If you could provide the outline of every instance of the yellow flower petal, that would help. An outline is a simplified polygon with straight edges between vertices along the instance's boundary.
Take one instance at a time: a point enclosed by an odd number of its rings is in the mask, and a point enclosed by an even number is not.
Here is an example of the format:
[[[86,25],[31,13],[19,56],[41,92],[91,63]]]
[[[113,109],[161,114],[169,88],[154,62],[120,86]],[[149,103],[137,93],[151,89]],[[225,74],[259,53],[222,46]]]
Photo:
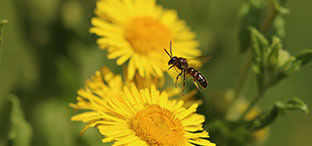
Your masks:
[[[167,92],[162,92],[162,93],[153,86],[149,89],[142,89],[139,91],[133,83],[128,86],[123,87],[123,91],[118,94],[120,95],[105,99],[107,101],[103,106],[104,110],[90,107],[91,112],[81,113],[71,119],[86,122],[88,122],[82,132],[84,132],[89,127],[97,127],[101,134],[106,137],[101,142],[114,142],[114,145],[125,145],[130,146],[141,145],[146,146],[155,144],[160,145],[174,146],[191,145],[195,144],[202,145],[214,145],[204,138],[208,138],[208,132],[203,131],[202,124],[204,121],[204,116],[194,113],[198,105],[194,103],[190,108],[186,109],[182,106],[184,101],[169,101]]]
[[[190,57],[200,56],[201,52],[197,48],[199,43],[194,39],[195,35],[186,25],[184,21],[179,19],[176,11],[172,10],[168,10],[156,5],[156,0],[98,0],[95,12],[96,17],[91,20],[93,26],[90,30],[91,33],[94,33],[100,37],[97,42],[101,49],[109,48],[108,59],[114,59],[118,58],[116,63],[119,65],[123,65],[128,61],[128,73],[127,78],[131,81],[137,72],[143,78],[159,77],[163,77],[163,73],[167,71],[167,63],[169,59],[163,48],[169,48],[169,41],[173,41],[174,45],[173,51],[175,56]]]

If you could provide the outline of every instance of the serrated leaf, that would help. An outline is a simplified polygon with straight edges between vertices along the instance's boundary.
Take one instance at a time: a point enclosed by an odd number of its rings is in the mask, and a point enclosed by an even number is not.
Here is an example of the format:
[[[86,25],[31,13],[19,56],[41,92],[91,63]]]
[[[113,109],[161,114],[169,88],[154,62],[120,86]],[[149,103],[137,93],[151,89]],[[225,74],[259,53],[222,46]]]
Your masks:
[[[307,105],[299,98],[295,98],[291,100],[290,100],[286,103],[277,102],[269,113],[263,114],[257,117],[255,120],[251,121],[251,128],[254,130],[258,130],[263,128],[271,124],[279,117],[284,115],[288,112],[290,111],[299,110],[304,111],[307,115],[309,112]]]
[[[249,30],[251,34],[253,44],[259,46],[259,48],[263,48],[264,50],[265,51],[268,46],[269,42],[268,41],[262,33],[257,30],[257,29],[253,27],[249,27]]]
[[[265,65],[265,56],[267,52],[269,42],[268,41],[256,28],[251,27],[249,28],[251,35],[252,43],[251,47],[252,51],[253,61],[254,65],[253,66],[254,71],[259,75],[264,73]]]
[[[305,50],[300,53],[296,58],[287,51],[283,49],[282,41],[279,37],[275,36],[273,38],[270,46],[267,39],[255,28],[251,27],[250,29],[252,41],[251,49],[252,53],[253,64],[252,69],[256,73],[258,82],[258,87],[260,90],[264,90],[276,84],[283,79],[291,74],[300,70],[300,68],[312,59],[312,50]]]
[[[268,62],[271,67],[272,65],[272,67],[277,65],[279,60],[278,59],[280,50],[282,49],[282,45],[281,40],[277,37],[273,37],[272,42],[270,49],[270,51],[268,53]]]
[[[289,110],[301,110],[305,112],[307,114],[309,114],[309,110],[307,105],[299,98],[295,98],[287,102],[285,109],[286,108]]]
[[[31,142],[32,134],[32,130],[30,124],[25,120],[22,108],[21,109],[20,103],[18,98],[14,96],[12,96],[9,98],[12,103],[11,120],[11,125],[9,135],[9,140],[11,140],[13,146],[30,146]]]
[[[240,50],[242,53],[247,51],[250,46],[251,40],[249,29],[247,28],[252,27],[259,28],[260,25],[262,21],[262,17],[263,17],[266,4],[266,1],[264,0],[249,0],[246,4],[245,3],[241,9],[240,15],[241,21],[239,29],[239,36]]]

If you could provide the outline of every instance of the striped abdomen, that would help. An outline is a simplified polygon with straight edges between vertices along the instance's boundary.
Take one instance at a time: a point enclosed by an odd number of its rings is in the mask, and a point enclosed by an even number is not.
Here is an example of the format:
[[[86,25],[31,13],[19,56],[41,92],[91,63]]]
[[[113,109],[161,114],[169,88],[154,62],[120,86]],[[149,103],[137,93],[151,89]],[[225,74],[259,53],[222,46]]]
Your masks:
[[[191,75],[192,77],[193,75],[194,80],[195,80],[204,88],[206,88],[208,83],[204,76],[199,72],[194,69],[194,68],[191,67],[187,69],[187,73]]]

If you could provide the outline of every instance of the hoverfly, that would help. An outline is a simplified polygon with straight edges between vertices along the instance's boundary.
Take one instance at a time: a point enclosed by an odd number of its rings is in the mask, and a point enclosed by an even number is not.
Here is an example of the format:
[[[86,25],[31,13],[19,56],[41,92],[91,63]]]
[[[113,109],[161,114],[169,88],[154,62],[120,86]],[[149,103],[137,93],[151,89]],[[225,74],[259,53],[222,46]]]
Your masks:
[[[168,63],[168,65],[171,65],[168,70],[169,70],[174,67],[175,67],[182,71],[177,75],[175,83],[176,88],[177,86],[177,82],[180,76],[183,74],[183,81],[182,96],[184,92],[185,82],[185,78],[186,74],[187,74],[191,75],[194,79],[194,83],[199,90],[197,83],[201,85],[201,87],[206,88],[208,83],[208,82],[205,78],[200,72],[196,70],[192,67],[189,67],[188,63],[186,58],[174,56],[172,54],[172,43],[170,40],[170,55],[168,52],[164,47],[165,52],[169,55],[170,59]]]

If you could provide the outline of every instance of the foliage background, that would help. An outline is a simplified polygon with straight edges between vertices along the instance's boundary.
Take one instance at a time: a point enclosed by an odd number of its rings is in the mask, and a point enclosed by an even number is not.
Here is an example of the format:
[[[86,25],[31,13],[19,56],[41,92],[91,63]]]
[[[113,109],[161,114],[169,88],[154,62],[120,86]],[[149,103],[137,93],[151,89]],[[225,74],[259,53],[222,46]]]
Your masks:
[[[96,37],[88,32],[96,0],[0,0],[0,19],[6,19],[10,22],[3,27],[3,52],[1,56],[0,77],[0,145],[19,145],[7,139],[11,127],[18,125],[11,123],[12,103],[10,99],[15,99],[16,95],[20,101],[21,110],[32,129],[32,140],[31,145],[45,145],[49,146],[62,145],[66,146],[79,145],[103,145],[100,141],[100,136],[95,129],[88,130],[84,137],[78,135],[83,124],[70,122],[70,117],[75,111],[68,107],[68,103],[75,101],[76,90],[83,86],[85,80],[89,78],[96,70],[107,64],[113,69],[115,73],[120,73],[120,68],[112,61],[107,61],[105,51],[101,51],[97,48]],[[176,9],[179,15],[197,34],[197,38],[200,42],[200,49],[206,54],[213,55],[213,60],[209,62],[200,70],[209,80],[208,89],[202,92],[208,95],[217,90],[225,90],[234,86],[246,55],[240,55],[238,47],[238,12],[244,0],[166,0],[157,1],[166,8]],[[274,122],[268,140],[262,145],[271,146],[281,145],[286,146],[312,146],[312,117],[301,112],[291,112]],[[311,9],[312,1],[299,0],[289,2],[291,13],[286,16],[286,35],[285,46],[293,55],[305,48],[312,49],[312,14]],[[269,90],[264,99],[260,102],[259,106],[268,110],[277,101],[286,101],[296,96],[305,101],[308,106],[312,108],[312,62],[301,70],[284,80],[275,87]],[[246,96],[251,97],[256,90],[254,83],[255,78],[254,74],[250,72],[244,91]],[[19,139],[25,139],[28,137],[23,135]],[[22,129],[26,127],[16,127]]]

